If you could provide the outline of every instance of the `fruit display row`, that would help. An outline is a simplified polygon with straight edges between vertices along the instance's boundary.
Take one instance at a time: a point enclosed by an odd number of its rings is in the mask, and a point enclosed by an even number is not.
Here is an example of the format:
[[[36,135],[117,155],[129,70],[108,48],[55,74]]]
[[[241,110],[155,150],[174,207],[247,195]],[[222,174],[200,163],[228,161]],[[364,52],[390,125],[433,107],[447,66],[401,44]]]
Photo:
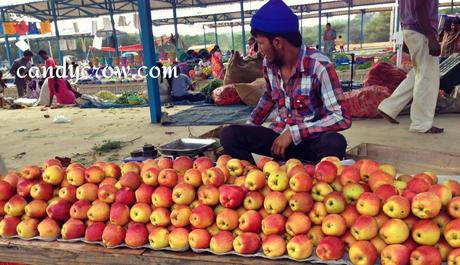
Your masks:
[[[361,160],[347,167],[334,157],[326,157],[316,165],[304,164],[296,159],[290,159],[284,165],[263,156],[256,165],[224,155],[215,164],[207,157],[192,158],[181,156],[173,160],[165,158],[120,164],[97,162],[88,167],[75,163],[63,167],[59,160],[50,159],[41,166],[30,165],[0,177],[0,236],[4,238],[17,237],[24,239],[75,241],[100,244],[106,247],[124,247],[182,251],[190,248],[195,252],[207,251],[217,254],[253,255],[269,258],[288,258],[299,261],[312,260],[329,262],[346,259],[353,264],[373,264],[394,265],[413,264],[434,265],[446,261],[451,265],[460,263],[460,184],[452,179],[438,184],[438,177],[431,172],[397,176],[395,167],[370,160]]]

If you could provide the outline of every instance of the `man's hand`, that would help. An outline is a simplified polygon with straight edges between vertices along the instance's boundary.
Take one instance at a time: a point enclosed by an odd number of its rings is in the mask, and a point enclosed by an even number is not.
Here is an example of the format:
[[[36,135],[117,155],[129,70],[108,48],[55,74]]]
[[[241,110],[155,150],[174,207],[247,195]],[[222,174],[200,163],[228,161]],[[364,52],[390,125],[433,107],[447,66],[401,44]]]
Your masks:
[[[271,148],[271,152],[274,157],[279,157],[284,159],[285,157],[285,152],[288,146],[292,143],[292,139],[291,135],[290,130],[286,130],[286,131],[275,139]]]
[[[435,36],[433,36],[429,38],[428,47],[429,45],[429,54],[436,57],[440,56],[441,50],[441,48],[439,42]]]

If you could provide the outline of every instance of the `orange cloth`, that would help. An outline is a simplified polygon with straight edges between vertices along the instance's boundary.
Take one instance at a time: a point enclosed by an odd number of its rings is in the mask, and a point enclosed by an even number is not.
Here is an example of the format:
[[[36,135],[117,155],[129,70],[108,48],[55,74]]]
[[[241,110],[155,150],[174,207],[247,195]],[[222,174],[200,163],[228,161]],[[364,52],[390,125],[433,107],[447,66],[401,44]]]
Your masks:
[[[51,22],[47,20],[45,21],[40,22],[40,33],[43,34],[50,33],[51,31]]]
[[[4,34],[9,35],[15,35],[16,33],[15,23],[13,22],[4,22],[2,23],[3,29]]]

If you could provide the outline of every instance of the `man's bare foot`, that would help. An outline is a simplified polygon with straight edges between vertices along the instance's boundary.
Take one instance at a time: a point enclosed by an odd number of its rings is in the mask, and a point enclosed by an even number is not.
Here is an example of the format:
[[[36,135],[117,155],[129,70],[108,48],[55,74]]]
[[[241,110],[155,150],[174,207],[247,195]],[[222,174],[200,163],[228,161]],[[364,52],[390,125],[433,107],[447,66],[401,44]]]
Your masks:
[[[433,127],[435,126],[432,127],[424,133],[431,134],[436,134],[443,133],[444,131],[444,129],[443,128]]]
[[[393,124],[399,124],[399,122],[388,115],[382,111],[378,109],[377,111],[380,116],[389,122]]]

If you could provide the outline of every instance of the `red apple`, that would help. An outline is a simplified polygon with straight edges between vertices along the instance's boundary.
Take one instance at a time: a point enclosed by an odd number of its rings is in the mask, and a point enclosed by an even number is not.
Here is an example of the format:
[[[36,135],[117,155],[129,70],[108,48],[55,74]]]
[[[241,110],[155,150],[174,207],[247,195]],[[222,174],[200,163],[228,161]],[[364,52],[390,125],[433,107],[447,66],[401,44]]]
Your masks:
[[[325,160],[326,161],[322,161],[316,165],[315,172],[315,177],[318,181],[322,182],[331,183],[334,181],[337,176],[337,167],[333,162]]]
[[[344,248],[344,243],[337,237],[329,236],[324,238],[323,238],[319,243],[316,250],[316,253],[319,258],[324,261],[331,260],[337,260],[342,258],[344,254],[345,249]]]
[[[6,201],[12,197],[15,193],[15,191],[14,187],[9,184],[8,182],[1,180],[0,181],[0,201]]]
[[[204,171],[209,168],[213,167],[213,164],[211,159],[207,157],[200,157],[196,159],[195,160],[193,163],[193,168],[194,168],[200,171]]]
[[[132,206],[136,202],[135,195],[134,191],[126,187],[123,187],[117,191],[115,198],[115,202],[122,203],[128,206]]]
[[[148,238],[149,234],[147,229],[145,225],[141,223],[133,223],[129,225],[127,230],[126,233],[124,241],[130,247],[138,247],[142,246],[148,242]]]
[[[85,240],[90,241],[102,241],[102,235],[104,230],[106,226],[106,224],[102,222],[94,222],[91,224],[87,226],[85,233]]]
[[[257,252],[260,249],[261,245],[261,241],[258,235],[254,233],[248,232],[244,232],[235,238],[233,242],[233,247],[236,253],[241,254],[253,254]]]
[[[219,200],[222,205],[227,208],[231,208],[234,209],[238,207],[242,204],[244,197],[244,192],[242,188],[235,185],[224,185],[220,187],[219,188],[219,194],[220,192]]]

